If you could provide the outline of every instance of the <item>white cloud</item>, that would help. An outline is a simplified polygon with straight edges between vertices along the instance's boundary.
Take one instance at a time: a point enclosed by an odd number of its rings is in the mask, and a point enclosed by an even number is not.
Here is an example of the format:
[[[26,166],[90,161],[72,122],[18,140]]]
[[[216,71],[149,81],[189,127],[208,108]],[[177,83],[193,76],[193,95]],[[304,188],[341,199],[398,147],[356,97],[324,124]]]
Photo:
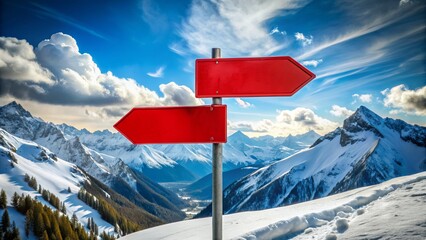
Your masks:
[[[169,105],[201,105],[205,103],[200,99],[196,98],[192,90],[186,86],[182,85],[178,85],[174,82],[170,82],[170,83],[160,85],[160,89],[164,96],[164,97],[159,98],[159,102],[156,104],[168,106]]]
[[[385,106],[394,108],[396,109],[391,110],[391,113],[394,114],[402,112],[410,114],[421,115],[426,115],[426,85],[418,89],[414,90],[407,89],[405,85],[401,84],[390,89],[386,89],[381,93],[385,96],[384,103]]]
[[[296,31],[295,36],[296,40],[300,42],[301,42],[302,46],[306,46],[312,44],[313,40],[313,36],[305,36],[303,33],[297,32]]]
[[[205,56],[209,56],[212,47],[220,47],[226,56],[257,55],[269,55],[285,47],[285,43],[276,41],[270,33],[266,25],[267,21],[277,16],[282,16],[300,8],[309,2],[305,0],[294,0],[284,1],[280,0],[262,1],[255,0],[237,1],[229,1],[225,0],[209,1],[194,0],[190,7],[189,16],[181,26],[178,32],[185,42],[185,47],[191,52],[197,55]]]
[[[276,27],[272,29],[269,33],[271,35],[278,34],[283,35],[283,36],[287,34],[285,31],[280,31],[278,27]]]
[[[353,97],[364,103],[370,103],[372,102],[372,98],[373,98],[372,94],[353,94],[352,97]]]
[[[333,105],[331,110],[330,111],[331,114],[338,117],[347,117],[353,114],[355,112],[346,108],[337,105]]]
[[[305,66],[310,66],[317,67],[318,65],[319,64],[323,62],[323,60],[321,59],[317,59],[319,60],[310,60],[304,61],[301,63]]]
[[[171,51],[179,55],[183,56],[187,55],[183,48],[180,44],[173,42],[175,43],[172,43],[168,46]]]
[[[89,53],[80,53],[76,40],[69,35],[61,33],[55,33],[48,39],[41,41],[36,50],[24,40],[13,38],[0,37],[0,59],[6,67],[0,67],[0,96],[10,95],[18,99],[26,99],[44,103],[77,106],[124,106],[143,105],[147,106],[156,105],[191,105],[202,104],[201,100],[195,98],[194,93],[187,86],[180,86],[173,82],[161,85],[160,90],[162,96],[151,90],[137,83],[134,79],[115,77],[112,72],[102,73]]]
[[[165,68],[166,67],[162,66],[159,68],[154,72],[150,72],[146,74],[149,76],[155,78],[160,78],[164,76],[164,72]]]
[[[403,6],[411,3],[411,1],[409,0],[400,0],[399,5],[399,6]]]
[[[138,7],[141,11],[142,15],[142,19],[150,26],[151,30],[157,33],[166,30],[168,27],[168,23],[167,16],[160,8],[156,1],[148,0],[141,0]]]
[[[254,107],[254,105],[241,99],[242,98],[237,98],[235,99],[238,105],[244,108]]]
[[[53,75],[48,69],[44,68],[38,63],[32,46],[25,40],[20,40],[13,38],[0,37],[0,75],[1,79],[8,79],[16,81],[20,84],[39,84],[52,85],[54,84]]]
[[[279,111],[274,121],[268,119],[252,122],[248,121],[230,122],[228,126],[232,132],[234,130],[239,130],[247,132],[267,134],[275,136],[286,136],[290,134],[300,134],[308,131],[313,130],[321,134],[325,134],[333,130],[338,127],[338,123],[333,122],[327,119],[321,117],[314,113],[311,109],[303,108],[296,108],[292,110],[285,110]]]

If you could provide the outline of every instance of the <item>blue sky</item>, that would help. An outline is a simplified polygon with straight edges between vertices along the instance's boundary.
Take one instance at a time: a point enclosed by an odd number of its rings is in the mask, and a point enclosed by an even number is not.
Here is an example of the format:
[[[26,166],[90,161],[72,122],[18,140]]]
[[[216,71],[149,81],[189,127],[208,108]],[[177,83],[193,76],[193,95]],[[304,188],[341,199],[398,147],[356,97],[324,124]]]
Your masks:
[[[274,135],[298,134],[311,130],[324,134],[340,125],[343,119],[363,104],[382,116],[402,119],[411,123],[426,125],[426,80],[425,69],[426,5],[425,1],[405,0],[373,1],[307,1],[303,0],[235,1],[153,1],[149,0],[131,1],[63,1],[18,1],[1,0],[0,20],[0,103],[4,104],[12,100],[17,100],[37,116],[56,123],[65,122],[88,130],[112,129],[112,125],[133,106],[211,104],[211,99],[194,99],[194,62],[196,58],[208,58],[212,47],[221,47],[223,57],[268,56],[292,56],[316,74],[317,78],[291,97],[225,99],[228,109],[229,131],[241,130],[252,136],[269,134]]]

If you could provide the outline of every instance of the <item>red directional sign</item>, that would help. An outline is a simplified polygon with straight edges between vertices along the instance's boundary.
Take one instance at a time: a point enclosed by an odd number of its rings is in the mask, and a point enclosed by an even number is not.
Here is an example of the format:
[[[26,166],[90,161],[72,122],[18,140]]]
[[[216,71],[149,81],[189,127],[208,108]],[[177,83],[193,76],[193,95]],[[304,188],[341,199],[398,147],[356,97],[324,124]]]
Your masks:
[[[315,75],[291,57],[284,56],[282,57],[237,58],[197,59],[195,71],[195,95],[200,98],[215,97],[250,97],[273,96],[291,96],[313,79]]]
[[[176,143],[225,143],[227,139],[227,124],[226,105],[211,105],[207,106],[163,107],[134,108],[113,126],[117,130],[134,144],[153,144]]]

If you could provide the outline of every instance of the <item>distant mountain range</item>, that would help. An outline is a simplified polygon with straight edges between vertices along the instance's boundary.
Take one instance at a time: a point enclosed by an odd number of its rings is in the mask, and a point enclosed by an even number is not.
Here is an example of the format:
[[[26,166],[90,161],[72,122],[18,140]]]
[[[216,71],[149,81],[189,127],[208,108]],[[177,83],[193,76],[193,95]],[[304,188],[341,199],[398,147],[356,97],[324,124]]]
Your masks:
[[[233,183],[225,189],[223,207],[225,213],[265,209],[302,202],[365,186],[380,183],[395,177],[412,174],[426,170],[426,127],[411,125],[401,120],[380,117],[366,107],[361,106],[355,113],[345,120],[343,126],[321,137],[310,147],[282,160],[275,162],[252,173]],[[200,213],[198,217],[211,215],[211,205]]]
[[[150,226],[164,222],[177,221],[183,219],[186,215],[180,210],[187,205],[178,195],[160,186],[157,182],[193,181],[211,173],[211,146],[205,144],[195,145],[134,145],[119,134],[105,130],[92,133],[84,129],[80,130],[65,124],[57,125],[33,116],[19,104],[14,101],[4,106],[0,107],[0,127],[5,135],[10,134],[11,138],[18,138],[44,148],[55,157],[73,164],[98,186],[103,189],[95,192],[110,191],[112,195],[116,194],[124,197],[131,203],[145,211],[154,218],[147,217],[146,225]],[[227,185],[250,172],[243,170],[246,166],[256,164],[261,166],[294,153],[312,144],[319,135],[314,132],[283,138],[264,137],[260,138],[249,138],[241,132],[237,132],[229,137],[229,143],[225,144],[224,171],[236,169],[228,180]],[[205,193],[209,186],[208,180],[202,188],[193,190]],[[24,156],[19,156],[28,160],[34,161]],[[47,169],[44,174],[50,175]],[[11,158],[4,158],[6,162]],[[9,146],[4,142],[4,147]],[[22,161],[21,166],[26,162]]]
[[[68,138],[73,138],[77,137],[85,146],[98,152],[106,155],[118,157],[132,169],[158,182],[194,181],[211,173],[212,166],[211,164],[212,154],[211,145],[205,144],[185,144],[163,145],[133,145],[119,133],[113,133],[107,130],[92,133],[84,129],[80,130],[66,124],[62,124],[57,126],[64,134]],[[228,141],[224,146],[223,169],[227,171],[251,165],[265,165],[269,163],[283,158],[295,153],[300,150],[309,146],[320,136],[313,131],[300,135],[275,138],[271,136],[266,136],[258,138],[250,138],[239,131],[228,137]]]

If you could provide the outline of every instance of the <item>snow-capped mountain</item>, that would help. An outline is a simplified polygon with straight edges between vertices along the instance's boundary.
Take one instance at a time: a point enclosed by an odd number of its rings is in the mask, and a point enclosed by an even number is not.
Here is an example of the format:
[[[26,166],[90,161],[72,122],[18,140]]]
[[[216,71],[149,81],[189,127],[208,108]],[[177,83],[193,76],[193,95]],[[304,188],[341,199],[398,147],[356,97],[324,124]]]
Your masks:
[[[84,145],[79,137],[64,133],[54,124],[45,122],[41,119],[34,117],[20,105],[15,102],[13,102],[0,108],[0,127],[12,134],[18,137],[36,142],[36,143],[49,149],[59,157],[78,166],[91,175],[127,198],[142,208],[166,221],[175,221],[184,218],[184,214],[178,209],[185,204],[177,197],[176,194],[167,190],[151,180],[129,168],[126,163],[119,158],[94,150]]]
[[[224,192],[224,213],[230,213],[249,210],[266,209],[310,200],[360,187],[379,183],[395,177],[426,171],[426,127],[408,124],[403,121],[388,118],[384,119],[374,113],[362,105],[354,114],[345,120],[342,128],[338,128],[334,131],[320,138],[309,148],[289,157],[262,168],[232,184]],[[206,208],[199,216],[205,216],[210,214],[210,208]]]
[[[79,130],[71,126],[65,124],[57,125],[69,138],[78,137],[84,145],[104,154],[118,157],[126,163],[129,167],[158,182],[187,181],[195,180],[194,175],[184,167],[183,167],[177,162],[162,152],[148,145],[134,145],[118,133],[113,133],[107,130],[91,133],[85,129]]]
[[[79,130],[71,126],[65,124],[57,125],[69,139],[77,136],[84,145],[99,152],[112,156],[120,157],[127,165],[154,180],[161,182],[184,181],[192,181],[211,173],[212,169],[211,161],[212,157],[211,144],[185,144],[163,145],[133,145],[119,133],[112,133],[107,130],[91,133],[85,129]],[[228,142],[224,145],[223,170],[227,171],[255,164],[264,165],[267,163],[286,157],[298,151],[311,145],[320,135],[312,131],[301,135],[277,138],[269,136],[258,138],[251,138],[238,131],[229,137]]]
[[[102,213],[90,206],[77,195],[83,188],[92,194],[99,192],[101,194],[95,197],[109,203],[102,205],[108,208],[113,207],[120,208],[121,214],[120,218],[133,223],[138,223],[140,227],[152,227],[163,223],[162,220],[135,205],[104,185],[100,183],[75,164],[71,163],[60,158],[48,149],[34,142],[22,139],[12,135],[0,128],[0,188],[4,190],[8,198],[7,202],[12,203],[11,199],[15,192],[19,195],[28,195],[33,199],[40,202],[55,211],[58,207],[45,197],[48,196],[56,196],[65,208],[61,208],[61,212],[65,213],[70,219],[74,214],[81,226],[88,226],[89,219],[95,222],[100,233],[105,231],[107,234],[114,235],[122,234],[113,223],[102,215]],[[25,213],[15,213],[17,225],[22,225],[26,222],[18,219],[25,217]],[[33,186],[26,178],[35,178],[36,183]],[[8,203],[10,211],[16,211],[16,205],[14,210]],[[22,235],[26,232],[20,226]],[[113,212],[114,210],[108,209],[103,212],[108,211]],[[127,214],[130,210],[133,214]],[[47,196],[45,190],[49,192]],[[124,224],[120,221],[119,225]]]

